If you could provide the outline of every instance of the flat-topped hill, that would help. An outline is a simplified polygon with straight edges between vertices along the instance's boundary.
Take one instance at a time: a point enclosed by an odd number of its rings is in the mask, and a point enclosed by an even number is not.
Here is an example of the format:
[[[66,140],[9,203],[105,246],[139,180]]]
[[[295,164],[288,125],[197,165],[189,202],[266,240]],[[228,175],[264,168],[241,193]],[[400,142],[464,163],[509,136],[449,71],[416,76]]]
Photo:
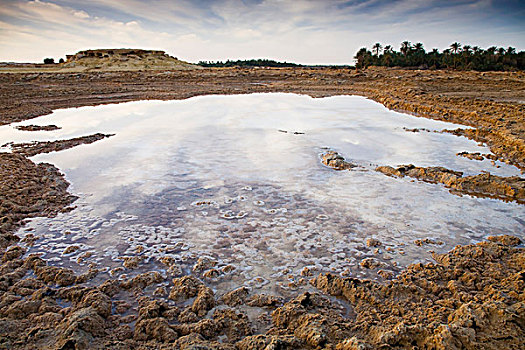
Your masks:
[[[0,71],[9,72],[30,72],[34,71],[59,72],[109,71],[127,71],[150,70],[184,70],[199,69],[202,67],[182,61],[159,50],[127,49],[95,49],[80,51],[72,55],[66,55],[66,62],[55,64],[0,64]]]
[[[197,66],[180,60],[167,54],[163,51],[157,50],[127,49],[97,49],[95,50],[88,50],[80,51],[73,55],[66,55],[66,62],[62,64],[62,68],[85,68],[89,70],[102,70],[107,71],[130,70],[148,70],[195,69]]]

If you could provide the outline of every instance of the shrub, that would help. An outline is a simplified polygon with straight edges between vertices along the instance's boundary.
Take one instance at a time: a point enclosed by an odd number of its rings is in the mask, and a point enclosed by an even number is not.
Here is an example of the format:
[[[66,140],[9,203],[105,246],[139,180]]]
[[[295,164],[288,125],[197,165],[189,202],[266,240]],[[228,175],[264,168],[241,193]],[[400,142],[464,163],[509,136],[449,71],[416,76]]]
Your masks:
[[[45,58],[44,60],[44,64],[54,64],[54,59],[52,58]]]

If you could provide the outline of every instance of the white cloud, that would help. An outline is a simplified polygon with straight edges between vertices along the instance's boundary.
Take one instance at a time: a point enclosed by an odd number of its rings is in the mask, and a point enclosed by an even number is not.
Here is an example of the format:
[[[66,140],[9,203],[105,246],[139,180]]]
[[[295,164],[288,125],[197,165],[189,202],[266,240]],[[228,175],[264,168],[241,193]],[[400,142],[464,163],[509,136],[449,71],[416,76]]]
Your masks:
[[[79,18],[86,19],[90,17],[85,11],[74,11],[73,14],[74,16]]]
[[[306,63],[349,63],[359,47],[369,46],[378,41],[398,46],[402,40],[422,41],[428,49],[435,47],[442,48],[457,40],[480,45],[488,45],[516,46],[521,50],[525,45],[525,31],[522,27],[510,24],[499,27],[486,21],[479,25],[493,6],[489,0],[455,2],[407,0],[388,2],[377,0],[360,1],[353,6],[342,0],[313,1],[309,0],[267,0],[251,3],[238,0],[208,1],[122,0],[92,0],[81,5],[76,0],[13,0],[0,6],[0,60],[41,61],[43,57],[62,57],[66,54],[89,48],[134,47],[162,49],[180,58],[192,61],[262,57]]]

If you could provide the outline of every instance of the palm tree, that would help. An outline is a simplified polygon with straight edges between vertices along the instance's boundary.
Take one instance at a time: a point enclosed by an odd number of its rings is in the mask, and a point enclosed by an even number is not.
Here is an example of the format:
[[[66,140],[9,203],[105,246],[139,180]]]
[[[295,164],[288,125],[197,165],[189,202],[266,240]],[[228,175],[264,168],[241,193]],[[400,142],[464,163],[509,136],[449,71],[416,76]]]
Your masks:
[[[372,48],[372,49],[376,51],[376,56],[379,56],[379,51],[381,50],[382,46],[380,43],[375,43]]]
[[[357,68],[365,68],[371,65],[388,66],[401,66],[405,67],[428,66],[439,68],[443,67],[456,69],[493,70],[525,69],[525,51],[517,51],[516,48],[510,46],[507,48],[492,46],[485,50],[478,46],[462,45],[458,42],[452,43],[449,48],[445,49],[441,52],[437,49],[426,52],[422,43],[415,43],[413,46],[408,40],[401,43],[400,51],[396,51],[391,45],[386,45],[383,49],[380,43],[375,43],[371,50],[364,48],[360,49],[355,57]],[[382,49],[382,55],[380,55]]]
[[[400,50],[406,57],[409,51],[411,47],[411,43],[409,41],[406,41],[402,42]]]
[[[451,44],[450,47],[454,54],[453,61],[453,67],[456,68],[456,65],[457,61],[456,56],[458,52],[461,48],[461,44],[457,42],[455,42]]]
[[[453,60],[451,57],[454,56],[450,48],[443,50],[443,56],[441,60],[441,63],[448,68],[449,66],[450,68],[451,60],[454,61],[455,61],[455,56]]]
[[[437,65],[439,61],[439,50],[436,48],[435,48],[429,53],[428,58],[428,62],[429,62],[431,66],[437,66]]]
[[[357,68],[366,68],[369,63],[369,56],[371,55],[370,51],[367,50],[366,47],[362,47],[356,54],[354,58],[357,60],[356,67]]]
[[[463,62],[463,68],[466,69],[471,67],[470,57],[471,55],[471,46],[469,45],[464,45],[462,50]]]
[[[461,44],[457,42],[455,42],[451,44],[450,47],[454,53],[455,55],[461,48]]]
[[[485,59],[485,63],[486,65],[490,65],[494,64],[497,60],[496,54],[497,48],[496,46],[490,46],[486,51]]]

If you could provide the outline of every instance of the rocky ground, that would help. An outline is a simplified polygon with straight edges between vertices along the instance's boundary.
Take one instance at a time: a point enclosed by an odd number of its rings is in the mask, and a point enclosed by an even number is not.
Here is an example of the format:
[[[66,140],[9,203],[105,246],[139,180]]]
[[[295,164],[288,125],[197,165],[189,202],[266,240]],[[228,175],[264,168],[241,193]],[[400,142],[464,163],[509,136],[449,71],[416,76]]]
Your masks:
[[[242,287],[223,295],[216,295],[205,283],[191,275],[170,280],[168,289],[149,291],[165,279],[160,273],[151,271],[129,279],[104,281],[95,286],[86,286],[85,282],[94,278],[98,271],[92,267],[80,276],[68,269],[51,266],[37,256],[26,254],[14,232],[28,217],[52,216],[63,210],[69,210],[76,199],[67,192],[68,184],[58,170],[50,164],[35,164],[24,156],[58,150],[84,142],[93,142],[108,135],[91,135],[83,138],[14,147],[15,153],[0,153],[0,349],[148,349],[152,348],[209,349],[397,349],[523,349],[525,342],[525,250],[515,236],[492,237],[487,242],[456,248],[448,254],[434,255],[436,263],[412,265],[394,279],[384,284],[330,275],[304,275],[319,292],[302,294],[288,301],[269,295],[257,295]],[[497,158],[525,169],[525,125],[524,121],[525,77],[524,73],[492,73],[369,69],[361,72],[341,69],[203,69],[198,71],[134,72],[0,74],[0,123],[7,124],[49,113],[55,109],[145,99],[177,99],[206,94],[229,94],[259,92],[296,92],[318,97],[340,94],[360,94],[380,102],[389,108],[414,113],[419,116],[455,122],[476,128],[456,133],[488,144]],[[404,167],[387,169],[395,176],[410,176],[476,191],[476,183],[484,183],[482,193],[496,187],[477,180],[471,181],[452,170]],[[339,170],[350,169],[353,165],[335,152],[328,151],[321,158],[326,165]],[[519,189],[510,188],[523,196],[523,180],[516,179]],[[368,246],[380,246],[381,242],[370,240]],[[31,235],[27,235],[24,244],[31,245]],[[417,245],[438,244],[421,240]]]
[[[50,164],[42,163],[37,165],[20,154],[0,153],[0,247],[4,249],[17,242],[19,238],[12,233],[23,224],[26,218],[38,216],[53,216],[62,210],[67,210],[67,208],[76,198],[68,193],[67,189],[69,185],[57,168]]]
[[[522,349],[525,341],[525,249],[513,247],[521,242],[516,237],[500,236],[476,245],[459,246],[449,253],[435,256],[436,263],[411,265],[394,280],[386,284],[324,274],[312,278],[310,282],[320,292],[301,294],[289,301],[267,295],[253,295],[243,286],[220,297],[194,276],[173,279],[169,292],[170,303],[162,299],[143,295],[149,286],[163,281],[162,274],[151,271],[126,280],[108,280],[95,287],[87,287],[82,284],[95,276],[97,271],[92,269],[82,275],[75,275],[71,270],[51,266],[35,255],[23,256],[24,250],[14,244],[5,250],[2,259],[0,283],[0,347],[7,349],[151,349],[426,349]],[[271,325],[264,333],[257,329],[256,324],[260,320]],[[249,318],[247,309],[257,312],[257,319]],[[339,298],[337,305],[328,295]]]

